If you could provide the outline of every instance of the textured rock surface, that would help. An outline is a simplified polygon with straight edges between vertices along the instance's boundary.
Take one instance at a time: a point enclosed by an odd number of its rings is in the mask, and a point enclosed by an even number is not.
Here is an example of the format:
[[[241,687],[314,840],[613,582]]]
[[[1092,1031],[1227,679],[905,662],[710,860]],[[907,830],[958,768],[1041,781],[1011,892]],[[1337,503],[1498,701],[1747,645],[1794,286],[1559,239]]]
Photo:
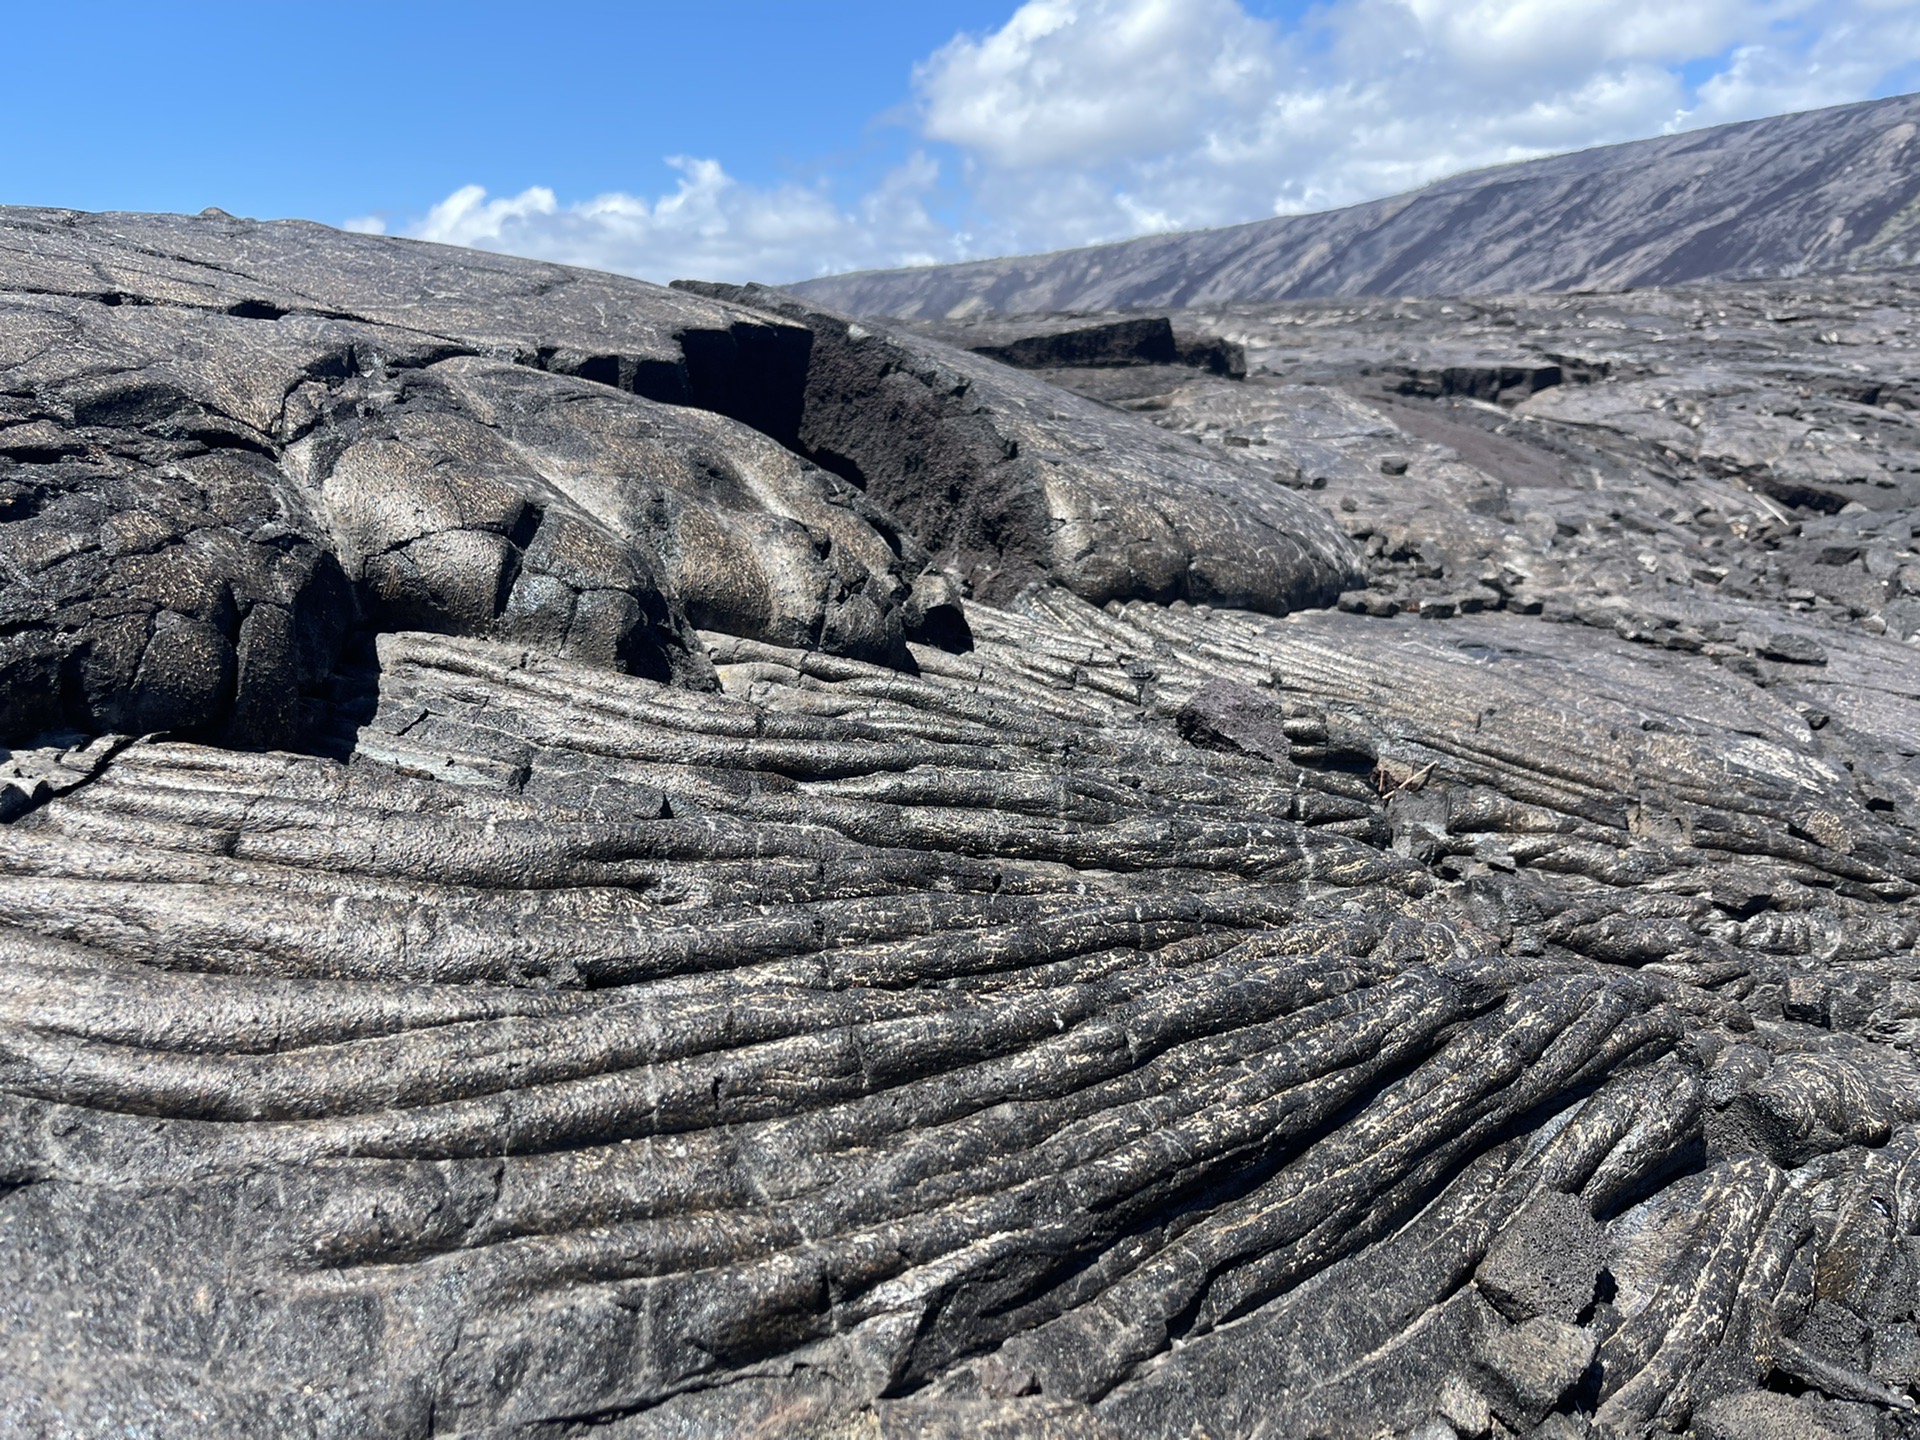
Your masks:
[[[44,668],[10,671],[0,833],[0,1434],[100,1436],[1367,1436],[1911,1433],[1920,1366],[1920,676],[1895,603],[1913,559],[1900,296],[1882,280],[1473,305],[1276,308],[1180,315],[1177,328],[1247,346],[1246,381],[1154,366],[1055,371],[1085,396],[920,337],[882,333],[756,291],[719,299],[299,227],[13,214],[9,242],[46,272],[35,245],[235,290],[249,267],[315,275],[274,320],[149,291],[147,306],[60,291],[72,324],[0,323],[23,368],[3,372],[6,596]],[[208,377],[272,388],[326,326],[354,327],[354,362],[293,430]],[[200,683],[269,606],[288,613],[274,681]],[[75,375],[132,356],[172,407],[85,410]],[[120,614],[141,616],[132,687],[86,667]],[[781,361],[699,392],[706,335]],[[148,350],[89,337],[150,310]],[[277,731],[240,729],[253,694],[278,698]],[[1721,468],[1745,427],[1772,439],[1744,469]],[[200,565],[163,593],[135,558]],[[1250,608],[1192,601],[1236,584]]]
[[[969,583],[1055,578],[1096,600],[1144,596],[1231,600],[1271,610],[1327,601],[1356,577],[1346,543],[1319,512],[1192,448],[1106,417],[1077,401],[983,361],[906,341],[887,361],[926,376],[906,386],[937,421],[917,459],[947,486],[1004,497],[984,537],[902,524],[883,507],[933,505],[892,477],[843,479],[793,449],[824,348],[808,328],[711,299],[583,272],[284,223],[15,211],[0,214],[0,560],[8,567],[0,703],[10,734],[66,724],[88,731],[176,730],[243,743],[287,743],[300,729],[299,697],[322,687],[349,632],[362,624],[504,638],[660,679],[709,677],[692,626],[901,664],[908,634],[964,642],[953,593]],[[873,466],[884,421],[854,419],[829,435]],[[928,572],[927,533],[937,560],[984,574]]]
[[[1267,484],[1265,473],[1180,444],[966,350],[918,346],[910,337],[876,334],[764,288],[705,285],[699,292],[766,308],[810,326],[815,338],[799,440],[805,451],[851,479],[916,535],[971,593],[1000,600],[1035,582],[1054,581],[1097,603],[1135,597],[1232,605],[1273,613],[1329,603],[1355,572],[1351,550],[1318,510]]]
[[[968,327],[969,350],[1022,369],[1093,368],[1184,365],[1237,379],[1246,376],[1245,348],[1215,337],[1177,333],[1165,316],[1124,317],[1087,324],[1074,319],[1022,316],[1002,325],[976,322]]]
[[[860,314],[949,319],[977,313],[1200,305],[1338,295],[1442,295],[1666,284],[1705,279],[1796,275],[1812,270],[1897,265],[1920,257],[1919,96],[1904,96],[1679,134],[1471,172],[1401,195],[1332,212],[1267,219],[1224,229],[1150,237],[1042,255],[824,277],[791,287],[814,303]]]

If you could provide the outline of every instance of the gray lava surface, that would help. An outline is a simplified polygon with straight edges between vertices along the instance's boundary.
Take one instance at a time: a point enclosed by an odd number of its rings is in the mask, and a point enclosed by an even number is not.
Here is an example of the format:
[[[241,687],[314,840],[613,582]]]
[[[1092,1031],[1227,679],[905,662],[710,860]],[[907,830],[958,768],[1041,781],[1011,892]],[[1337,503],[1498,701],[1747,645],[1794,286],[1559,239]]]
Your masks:
[[[1664,285],[1700,280],[1765,277],[1903,264],[1920,258],[1920,95],[1908,95],[1668,135],[1472,171],[1396,196],[1328,212],[1272,217],[1220,229],[1152,236],[1043,254],[820,277],[793,286],[812,303],[857,313],[931,319],[1070,309],[1185,306],[1332,296],[1469,294]]]
[[[1913,1433],[1920,1367],[1920,501],[1910,279],[1895,273],[1588,296],[1268,305],[889,329],[756,288],[677,288],[294,224],[7,210],[0,223],[0,1294],[0,1435],[690,1437],[1900,1436]]]

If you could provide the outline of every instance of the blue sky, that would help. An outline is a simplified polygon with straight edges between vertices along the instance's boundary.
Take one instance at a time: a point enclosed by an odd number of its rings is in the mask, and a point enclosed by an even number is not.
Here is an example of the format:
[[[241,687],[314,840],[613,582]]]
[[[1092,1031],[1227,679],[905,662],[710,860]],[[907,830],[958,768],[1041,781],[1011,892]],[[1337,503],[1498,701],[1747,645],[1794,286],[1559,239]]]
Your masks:
[[[663,278],[682,273],[787,279],[826,270],[1045,248],[1355,202],[1479,164],[1733,119],[1901,92],[1920,83],[1920,5],[1908,0],[1066,0],[830,4],[753,0],[541,6],[411,0],[157,5],[7,3],[8,121],[0,135],[0,203],[191,211],[210,204],[260,218],[293,216],[536,254]]]
[[[15,59],[36,55],[45,63],[9,68],[5,202],[176,211],[214,203],[238,213],[337,220],[378,210],[421,210],[466,182],[511,192],[542,183],[569,195],[667,184],[666,154],[718,154],[750,184],[858,163],[881,143],[869,122],[908,99],[911,64],[963,29],[990,27],[1006,18],[1005,3],[931,5],[766,3],[755,0],[543,6],[434,0],[331,0],[327,5],[90,3],[8,5],[8,48]]]

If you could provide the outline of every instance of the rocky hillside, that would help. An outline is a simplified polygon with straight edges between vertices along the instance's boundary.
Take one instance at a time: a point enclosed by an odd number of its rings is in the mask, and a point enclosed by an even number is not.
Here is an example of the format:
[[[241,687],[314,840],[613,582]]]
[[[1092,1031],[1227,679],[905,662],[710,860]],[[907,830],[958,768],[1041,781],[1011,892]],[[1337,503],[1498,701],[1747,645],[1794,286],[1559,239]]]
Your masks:
[[[1270,219],[1219,230],[1159,236],[1044,255],[821,278],[790,287],[816,303],[854,314],[936,318],[975,313],[1188,306],[1329,296],[1417,296],[1626,287],[1903,264],[1920,257],[1920,97],[1912,95],[1656,138],[1472,172],[1399,196],[1328,213]]]
[[[1920,665],[1920,395],[1910,287],[1886,276],[1581,297],[1232,307],[1097,327],[1083,316],[925,334],[846,320],[767,289],[642,283],[297,224],[11,211],[0,226],[0,1437],[1022,1437],[1887,1437],[1911,1433],[1920,1364]]]

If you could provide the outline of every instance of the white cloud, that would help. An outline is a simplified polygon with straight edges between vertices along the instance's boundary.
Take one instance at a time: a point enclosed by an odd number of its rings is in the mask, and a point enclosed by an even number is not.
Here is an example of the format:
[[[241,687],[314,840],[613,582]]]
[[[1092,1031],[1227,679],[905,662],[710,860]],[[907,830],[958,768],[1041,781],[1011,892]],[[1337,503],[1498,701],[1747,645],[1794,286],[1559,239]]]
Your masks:
[[[1688,119],[1697,124],[1713,124],[1768,114],[1840,104],[1873,92],[1887,75],[1920,59],[1920,4],[1915,0],[1856,0],[1822,26],[1805,46],[1792,48],[1748,43],[1734,52],[1728,65],[1700,86],[1699,103]]]
[[[951,41],[916,72],[928,134],[968,146],[976,248],[1009,252],[1087,243],[1152,229],[1194,228],[1357,203],[1479,166],[1712,123],[1864,98],[1901,65],[1920,58],[1920,4],[1901,0],[1332,0],[1290,34],[1254,21],[1231,0],[1032,0],[995,34]],[[1683,68],[1716,65],[1706,83],[1689,87]]]
[[[740,185],[714,159],[673,157],[667,162],[681,173],[675,191],[651,200],[618,191],[564,205],[550,188],[535,185],[516,195],[491,198],[478,184],[457,189],[405,232],[415,238],[528,255],[564,263],[625,272],[662,280],[682,276],[731,280],[791,275],[801,257],[818,257],[813,269],[922,261],[935,257],[942,235],[921,207],[919,195],[938,178],[935,163],[916,151],[853,210],[844,209],[821,191],[798,186],[762,189]]]
[[[1592,65],[1631,61],[1676,62],[1717,54],[1753,28],[1802,8],[1787,0],[1759,4],[1746,0],[1584,0],[1403,0],[1382,10],[1402,9],[1410,16],[1423,39],[1451,65],[1467,70],[1508,75],[1521,70],[1536,75],[1560,75]]]
[[[1269,27],[1248,17],[1235,0],[1029,0],[1000,31],[984,37],[958,36],[915,70],[924,105],[924,131],[930,139],[953,143],[999,165],[1091,164],[1201,142],[1217,113],[1253,116],[1272,93],[1274,43]]]
[[[828,185],[761,188],[738,183],[713,159],[676,159],[678,188],[653,200],[617,192],[566,203],[544,186],[497,198],[472,185],[450,194],[403,233],[666,279],[677,275],[788,280],[834,270],[936,261],[1092,243],[1147,231],[1192,228],[1357,203],[1477,166],[1674,130],[1866,98],[1920,58],[1920,0],[1329,0],[1292,32],[1249,16],[1237,0],[1027,0],[993,33],[956,36],[913,69],[919,148],[862,197],[841,198]],[[385,229],[381,217],[365,216],[351,228]],[[936,220],[936,196],[960,218]]]

